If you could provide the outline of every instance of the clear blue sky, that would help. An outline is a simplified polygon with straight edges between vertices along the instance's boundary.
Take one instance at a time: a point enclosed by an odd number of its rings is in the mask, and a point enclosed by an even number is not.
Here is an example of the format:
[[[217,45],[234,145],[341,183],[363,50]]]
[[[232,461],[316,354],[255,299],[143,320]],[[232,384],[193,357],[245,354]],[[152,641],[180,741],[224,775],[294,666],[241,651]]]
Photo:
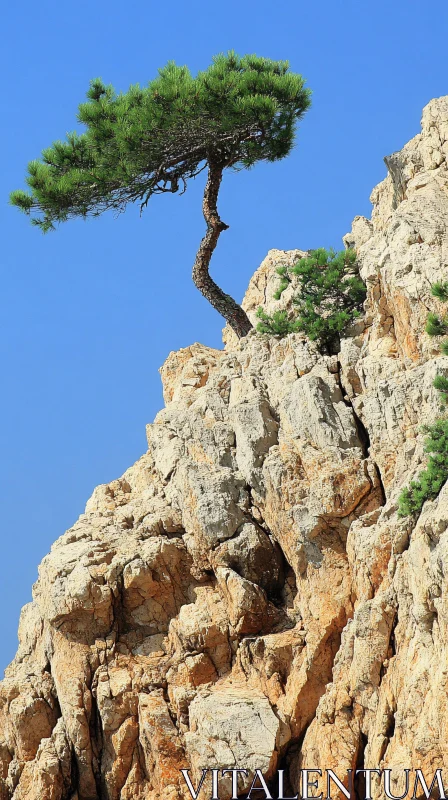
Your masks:
[[[10,190],[22,187],[26,164],[54,140],[76,127],[75,114],[92,78],[99,76],[120,90],[153,78],[158,67],[173,59],[195,71],[206,67],[215,53],[232,49],[290,61],[293,69],[304,75],[313,91],[313,107],[302,123],[296,150],[287,161],[225,177],[220,206],[223,219],[231,226],[219,243],[212,270],[222,287],[241,300],[251,274],[270,248],[338,247],[355,214],[370,215],[369,191],[386,175],[382,157],[399,148],[418,131],[421,109],[432,97],[448,94],[448,65],[446,54],[448,11],[446,0],[404,0],[367,2],[285,0],[275,9],[272,0],[231,0],[214,6],[204,0],[122,3],[115,0],[66,3],[28,1],[6,4],[2,15],[3,137],[0,205],[2,218],[1,341],[1,551],[0,604],[1,609],[0,672],[14,655],[19,610],[30,598],[38,563],[56,538],[75,521],[95,486],[117,477],[145,451],[145,424],[153,419],[162,402],[158,368],[170,351],[196,341],[219,347],[222,321],[193,287],[189,273],[204,228],[200,205],[202,183],[199,179],[183,197],[154,197],[142,219],[135,207],[115,220],[111,214],[88,222],[69,222],[45,238],[6,202]]]

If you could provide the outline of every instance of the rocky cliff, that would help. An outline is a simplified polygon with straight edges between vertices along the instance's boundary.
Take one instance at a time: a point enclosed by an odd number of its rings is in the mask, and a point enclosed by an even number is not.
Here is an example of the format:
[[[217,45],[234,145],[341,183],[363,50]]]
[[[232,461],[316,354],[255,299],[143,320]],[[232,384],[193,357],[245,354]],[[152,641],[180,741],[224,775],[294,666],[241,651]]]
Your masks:
[[[441,309],[429,289],[435,280],[448,279],[448,97],[432,101],[423,111],[422,132],[387,160],[388,177],[372,191],[372,220],[357,216],[345,244],[356,248],[368,293],[364,318],[342,343],[339,356],[324,356],[299,333],[275,340],[253,332],[238,343],[228,330],[223,352],[197,344],[170,355],[161,370],[166,406],[148,427],[148,452],[119,479],[97,488],[76,524],[58,540],[40,566],[33,602],[23,609],[19,630],[20,647],[0,688],[0,800],[181,800],[190,797],[179,770],[188,767],[196,783],[203,768],[242,766],[262,770],[267,780],[281,767],[295,790],[301,767],[326,766],[340,772],[358,765],[448,769],[447,719],[448,639],[448,486],[435,502],[427,502],[417,523],[397,517],[397,495],[424,464],[422,425],[440,413],[440,400],[432,384],[436,371],[448,375],[448,358],[439,355],[436,342],[424,333],[427,312]],[[271,311],[291,303],[291,288],[275,302],[276,266],[294,262],[301,251],[272,251],[252,278],[244,303],[251,318],[260,304]],[[230,783],[221,783],[220,800],[231,798]]]

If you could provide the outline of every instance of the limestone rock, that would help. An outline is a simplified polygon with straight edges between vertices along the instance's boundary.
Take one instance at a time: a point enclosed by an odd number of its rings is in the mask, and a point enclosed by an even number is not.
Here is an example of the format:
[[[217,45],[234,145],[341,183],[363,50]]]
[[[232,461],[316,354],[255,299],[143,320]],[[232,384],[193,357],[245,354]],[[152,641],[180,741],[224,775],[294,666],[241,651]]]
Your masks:
[[[268,700],[252,690],[229,687],[224,691],[203,692],[197,695],[190,706],[190,730],[185,735],[186,751],[191,764],[196,786],[199,782],[203,769],[212,769],[217,765],[224,765],[228,769],[237,768],[243,765],[248,772],[248,776],[240,775],[238,785],[239,793],[249,789],[256,769],[260,769],[267,779],[273,776],[282,743],[290,737],[287,727],[274,713]],[[229,775],[220,781],[219,792],[221,800],[229,800],[232,796],[231,779]],[[210,791],[204,795],[212,796]]]
[[[372,219],[356,217],[345,244],[356,248],[368,293],[364,315],[342,342],[338,356],[325,356],[301,334],[279,339],[252,332],[240,342],[226,329],[223,352],[196,343],[170,355],[161,370],[166,406],[148,427],[148,451],[120,478],[96,489],[76,524],[56,542],[41,564],[32,602],[21,613],[18,653],[0,686],[0,800],[185,800],[190,797],[180,770],[187,769],[196,784],[205,768],[247,767],[249,775],[240,779],[239,790],[247,789],[257,768],[269,782],[281,762],[294,790],[301,766],[324,765],[340,773],[357,765],[420,767],[431,775],[437,767],[448,769],[447,735],[448,627],[446,564],[448,560],[448,487],[424,507],[417,523],[397,517],[398,492],[420,471],[424,460],[422,425],[440,413],[438,396],[432,385],[436,373],[448,374],[448,360],[424,331],[427,312],[441,309],[429,290],[434,280],[448,280],[448,98],[438,98],[424,108],[421,133],[386,160],[388,175],[372,193]],[[304,252],[272,250],[251,280],[243,305],[253,322],[259,305],[270,311],[291,308],[294,284],[276,301],[277,266],[294,263]],[[231,797],[229,777],[221,783],[221,800]]]

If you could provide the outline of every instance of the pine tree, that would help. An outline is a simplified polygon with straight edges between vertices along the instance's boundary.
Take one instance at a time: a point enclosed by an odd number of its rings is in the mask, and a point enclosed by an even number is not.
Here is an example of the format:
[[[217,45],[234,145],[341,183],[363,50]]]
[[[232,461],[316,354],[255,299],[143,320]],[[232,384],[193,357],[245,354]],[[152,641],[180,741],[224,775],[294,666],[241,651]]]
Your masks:
[[[203,212],[207,227],[193,266],[193,280],[198,289],[224,317],[239,337],[246,335],[252,326],[246,314],[237,303],[216,284],[209,274],[210,261],[221,233],[229,227],[219,217],[217,202],[224,170],[249,168],[260,161],[276,161],[288,155],[293,147],[296,124],[310,105],[310,93],[300,75],[290,72],[288,63],[249,55],[242,57],[231,52],[214,57],[211,67],[193,77],[187,67],[169,62],[146,87],[131,86],[126,93],[118,94],[98,78],[91,82],[86,101],[79,106],[78,120],[86,127],[82,134],[72,133],[43,151],[41,160],[30,161],[27,178],[28,192],[21,190],[12,193],[11,202],[32,217],[32,222],[45,232],[70,218],[96,216],[108,210],[123,211],[128,204],[137,201],[143,210],[153,194],[165,192],[184,192],[188,181],[207,168],[208,173],[203,200]]]
[[[336,252],[332,249],[318,248],[302,258],[292,267],[280,266],[277,271],[280,277],[280,285],[274,296],[278,300],[289,285],[293,275],[298,279],[299,292],[293,300],[298,314],[289,318],[285,311],[275,311],[271,318],[260,308],[257,313],[261,321],[257,326],[258,332],[281,336],[297,331],[303,331],[311,341],[316,341],[324,353],[336,353],[340,345],[340,336],[360,315],[366,295],[366,289],[358,271],[355,251],[351,249]]]

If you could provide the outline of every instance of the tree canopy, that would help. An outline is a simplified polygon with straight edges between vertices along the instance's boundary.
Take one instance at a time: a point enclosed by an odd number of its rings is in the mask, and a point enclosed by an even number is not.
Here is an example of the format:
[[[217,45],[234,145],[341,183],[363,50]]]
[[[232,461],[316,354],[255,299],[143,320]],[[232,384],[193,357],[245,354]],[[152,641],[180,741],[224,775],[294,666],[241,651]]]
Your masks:
[[[153,193],[184,190],[189,179],[194,177],[210,162],[227,167],[249,167],[261,160],[273,161],[287,156],[293,144],[295,123],[310,105],[310,92],[305,86],[302,76],[289,72],[288,63],[249,55],[242,57],[230,52],[215,57],[211,66],[193,77],[188,68],[170,61],[146,87],[132,85],[127,92],[117,94],[113,88],[96,79],[91,82],[86,101],[79,106],[78,119],[85,127],[85,133],[69,133],[65,141],[56,141],[42,153],[42,159],[29,162],[27,181],[29,191],[14,191],[11,196],[11,202],[33,217],[33,222],[45,231],[72,217],[96,216],[108,209],[122,211],[129,202],[138,201],[144,206]]]
[[[209,275],[209,264],[221,232],[229,227],[219,218],[217,200],[224,170],[249,168],[259,161],[275,161],[288,155],[294,143],[296,123],[310,105],[310,93],[301,75],[289,72],[288,62],[271,60],[252,55],[240,57],[232,51],[215,57],[210,67],[193,77],[187,67],[169,62],[146,87],[131,86],[127,92],[118,94],[99,79],[92,80],[86,101],[79,106],[78,119],[86,128],[82,133],[71,133],[42,152],[42,159],[29,162],[27,179],[28,191],[20,190],[11,193],[11,203],[30,215],[32,222],[46,232],[70,218],[97,216],[110,209],[120,212],[134,201],[145,207],[152,195],[163,192],[184,192],[188,182],[205,169],[209,170],[202,203],[207,229],[198,251],[193,269],[193,280],[198,289],[224,317],[239,337],[247,335],[252,326],[245,312]]]

